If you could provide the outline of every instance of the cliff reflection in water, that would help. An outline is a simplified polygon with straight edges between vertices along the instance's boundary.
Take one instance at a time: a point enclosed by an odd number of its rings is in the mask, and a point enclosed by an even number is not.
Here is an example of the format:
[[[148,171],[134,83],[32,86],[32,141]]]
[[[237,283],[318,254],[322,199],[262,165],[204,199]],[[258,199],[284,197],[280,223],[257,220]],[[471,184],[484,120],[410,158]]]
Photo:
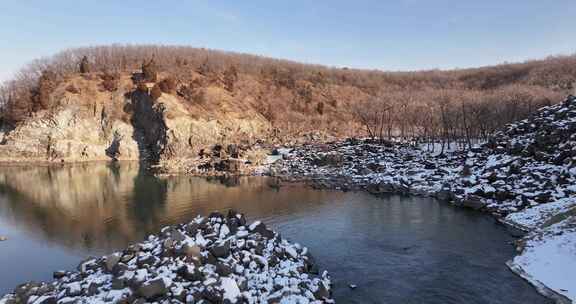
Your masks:
[[[0,167],[0,233],[9,239],[0,243],[0,294],[8,292],[20,283],[30,280],[51,280],[54,269],[72,270],[87,255],[102,255],[143,239],[149,234],[158,232],[162,226],[188,221],[197,215],[232,208],[247,213],[249,220],[262,219],[289,239],[307,246],[316,258],[320,269],[327,269],[334,278],[334,295],[337,303],[504,303],[508,304],[547,303],[530,285],[509,271],[505,264],[514,254],[514,248],[509,245],[514,239],[491,218],[470,210],[453,208],[429,198],[392,196],[381,198],[364,193],[345,193],[333,191],[316,191],[303,187],[278,188],[273,179],[259,178],[221,179],[209,180],[184,176],[158,178],[148,175],[135,163],[104,164],[98,163],[55,167]],[[357,290],[349,289],[348,284],[358,284]]]
[[[263,217],[283,209],[288,213],[301,212],[304,206],[293,203],[303,200],[323,201],[319,197],[333,194],[303,189],[284,191],[279,196],[274,180],[263,178],[206,179],[183,176],[160,178],[149,175],[136,163],[91,163],[42,167],[34,166],[0,167],[0,222],[7,222],[29,232],[35,238],[59,244],[75,250],[105,253],[143,239],[148,234],[157,232],[161,227],[190,220],[198,214],[207,214],[212,211],[233,208],[246,212],[250,218]]]

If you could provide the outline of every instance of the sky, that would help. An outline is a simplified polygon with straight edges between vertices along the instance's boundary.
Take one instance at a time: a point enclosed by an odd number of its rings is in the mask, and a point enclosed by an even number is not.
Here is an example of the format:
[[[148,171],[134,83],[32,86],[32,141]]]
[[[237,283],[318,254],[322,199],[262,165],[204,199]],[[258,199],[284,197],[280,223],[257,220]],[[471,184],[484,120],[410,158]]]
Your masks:
[[[576,0],[331,0],[245,1],[161,0],[150,1],[116,0],[82,1],[54,0],[0,0],[0,81],[9,79],[13,73],[34,59],[51,55],[66,48],[117,43],[124,44],[155,43],[169,45],[186,45],[241,52],[332,66],[387,70],[412,70],[464,68],[542,58],[552,55],[576,53]]]

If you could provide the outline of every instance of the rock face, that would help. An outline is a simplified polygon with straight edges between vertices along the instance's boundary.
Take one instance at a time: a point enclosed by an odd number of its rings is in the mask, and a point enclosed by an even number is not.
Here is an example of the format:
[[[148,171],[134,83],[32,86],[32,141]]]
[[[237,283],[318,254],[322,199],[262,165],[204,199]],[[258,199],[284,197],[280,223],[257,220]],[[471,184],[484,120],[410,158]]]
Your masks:
[[[79,264],[77,272],[55,272],[55,281],[48,283],[28,283],[18,286],[14,291],[0,299],[0,303],[74,303],[83,302],[140,303],[152,302],[189,303],[333,303],[330,290],[331,284],[326,271],[320,276],[316,275],[314,260],[306,248],[296,244],[290,244],[260,222],[246,226],[245,216],[231,210],[226,216],[216,212],[206,218],[198,217],[190,223],[165,228],[157,235],[152,235],[144,242],[133,245],[123,251],[99,258],[90,258]]]
[[[148,93],[137,90],[132,92],[130,97],[133,112],[132,121],[135,129],[139,131],[142,136],[140,141],[141,149],[147,151],[149,160],[154,163],[158,162],[164,153],[167,146],[167,134],[168,128],[165,119],[166,106],[162,102],[155,103],[152,98]]]
[[[136,88],[129,75],[122,75],[117,89],[113,91],[102,90],[100,80],[96,75],[73,76],[59,84],[50,95],[54,107],[36,112],[30,117],[14,126],[0,126],[0,161],[32,161],[55,162],[102,160],[145,160],[155,163],[164,161],[196,158],[200,150],[218,144],[239,144],[266,135],[270,128],[269,122],[254,110],[244,112],[240,115],[217,107],[209,107],[193,103],[173,94],[162,93],[155,101],[146,90]],[[207,92],[210,101],[216,101],[215,92]],[[70,86],[78,89],[73,92],[67,90]],[[155,83],[147,83],[149,89]]]
[[[41,112],[7,133],[4,137],[4,141],[0,146],[0,161],[58,161],[107,160],[112,158],[106,154],[112,145],[118,158],[138,160],[139,156],[138,144],[132,139],[134,129],[131,124],[120,120],[110,121],[99,115],[91,115],[76,106],[65,106],[56,113]],[[106,113],[104,108],[101,113]]]

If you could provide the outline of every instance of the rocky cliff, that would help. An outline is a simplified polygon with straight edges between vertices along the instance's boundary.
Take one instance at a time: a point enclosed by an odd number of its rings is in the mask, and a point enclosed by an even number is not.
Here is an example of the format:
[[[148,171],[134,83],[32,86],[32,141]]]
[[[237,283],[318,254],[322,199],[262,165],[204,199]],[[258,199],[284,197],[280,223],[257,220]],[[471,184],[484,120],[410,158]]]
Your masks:
[[[49,96],[51,108],[33,112],[29,117],[10,128],[4,125],[0,137],[0,161],[6,162],[21,161],[68,162],[117,159],[122,160],[144,160],[154,162],[165,160],[183,159],[196,156],[201,149],[215,144],[242,143],[249,143],[268,134],[270,127],[269,122],[257,112],[246,109],[240,111],[225,111],[228,104],[220,89],[207,89],[205,98],[218,101],[224,107],[217,109],[208,109],[201,105],[190,104],[175,94],[163,93],[152,98],[151,90],[155,83],[147,83],[137,88],[130,74],[120,75],[117,88],[109,89],[104,87],[101,78],[96,74],[70,76],[58,84]]]

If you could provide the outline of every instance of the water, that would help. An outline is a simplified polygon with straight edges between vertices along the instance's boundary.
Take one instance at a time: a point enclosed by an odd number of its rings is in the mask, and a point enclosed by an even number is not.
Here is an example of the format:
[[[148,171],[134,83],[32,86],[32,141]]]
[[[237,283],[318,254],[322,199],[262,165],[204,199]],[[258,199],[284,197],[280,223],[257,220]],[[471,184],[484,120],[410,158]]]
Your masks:
[[[75,268],[79,261],[89,255],[102,255],[142,239],[166,225],[187,221],[199,214],[207,215],[211,211],[233,208],[247,214],[250,219],[262,219],[285,237],[309,247],[322,268],[329,270],[335,283],[334,296],[339,303],[548,303],[532,287],[509,271],[504,263],[513,256],[512,238],[488,216],[471,211],[451,207],[428,198],[394,196],[379,198],[363,193],[346,193],[330,191],[317,191],[298,186],[278,187],[274,180],[265,178],[217,179],[210,180],[188,177],[155,178],[146,174],[134,163],[112,164],[99,163],[57,167],[20,166],[0,168],[0,235],[7,236],[9,240],[0,243],[0,293],[9,292],[19,283],[29,280],[49,280],[54,270]],[[355,290],[348,288],[349,283],[357,285]]]

